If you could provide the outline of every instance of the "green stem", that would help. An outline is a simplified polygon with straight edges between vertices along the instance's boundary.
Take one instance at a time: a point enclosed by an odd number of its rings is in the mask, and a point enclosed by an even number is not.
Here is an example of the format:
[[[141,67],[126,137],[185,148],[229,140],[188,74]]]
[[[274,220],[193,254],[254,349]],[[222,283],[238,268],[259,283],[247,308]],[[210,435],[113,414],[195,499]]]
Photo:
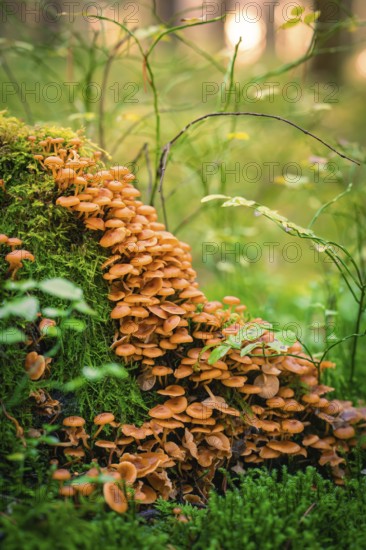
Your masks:
[[[351,352],[350,378],[349,382],[352,384],[354,376],[355,371],[357,354],[358,340],[358,336],[355,336],[353,340]],[[365,296],[365,292],[366,288],[363,286],[361,293],[360,301],[359,304],[358,313],[355,326],[355,334],[359,334],[362,318],[363,312],[363,308]]]

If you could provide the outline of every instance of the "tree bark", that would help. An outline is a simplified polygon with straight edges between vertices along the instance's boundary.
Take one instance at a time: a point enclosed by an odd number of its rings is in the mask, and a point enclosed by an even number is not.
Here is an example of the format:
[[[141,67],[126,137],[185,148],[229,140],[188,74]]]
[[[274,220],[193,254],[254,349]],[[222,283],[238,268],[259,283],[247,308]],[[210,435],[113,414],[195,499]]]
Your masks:
[[[338,51],[321,54],[315,57],[312,64],[312,69],[319,79],[340,83],[342,81],[343,71],[343,67],[346,60],[350,53],[352,44],[351,37],[351,33],[343,29],[339,29],[331,33],[332,28],[347,18],[353,7],[353,0],[342,0],[340,3],[333,0],[315,0],[315,9],[321,12],[320,18],[317,23],[317,31],[321,34],[315,44],[315,48],[345,48],[345,51]],[[329,32],[329,37],[323,42],[322,36]],[[346,47],[350,47],[349,51]]]

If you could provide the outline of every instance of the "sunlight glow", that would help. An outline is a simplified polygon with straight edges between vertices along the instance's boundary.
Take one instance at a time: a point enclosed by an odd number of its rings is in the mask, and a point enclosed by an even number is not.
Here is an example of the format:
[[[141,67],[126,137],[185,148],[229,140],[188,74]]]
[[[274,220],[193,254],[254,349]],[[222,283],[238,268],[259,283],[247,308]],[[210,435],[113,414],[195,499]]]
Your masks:
[[[356,68],[361,77],[366,78],[366,49],[365,49],[359,53],[356,59]]]
[[[259,59],[264,51],[266,43],[266,27],[262,19],[257,21],[253,20],[248,20],[240,16],[240,20],[236,20],[234,15],[226,17],[225,28],[225,34],[228,45],[235,47],[241,37],[242,41],[239,47],[239,51],[244,53],[240,56],[240,61],[252,63]]]

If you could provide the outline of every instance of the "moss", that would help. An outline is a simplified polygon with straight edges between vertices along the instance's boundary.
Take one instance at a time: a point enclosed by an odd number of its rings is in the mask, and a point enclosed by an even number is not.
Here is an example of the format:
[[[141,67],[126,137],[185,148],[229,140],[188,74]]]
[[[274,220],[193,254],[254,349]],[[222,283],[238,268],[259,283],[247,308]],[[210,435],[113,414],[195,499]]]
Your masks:
[[[44,486],[26,501],[13,504],[11,518],[5,513],[0,518],[0,535],[9,550],[21,548],[28,550],[39,548],[80,549],[87,550],[95,548],[96,541],[103,541],[103,546],[108,549],[127,548],[142,550],[160,550],[168,548],[176,550],[255,550],[259,548],[265,550],[321,550],[325,548],[335,550],[350,548],[357,550],[363,549],[366,533],[366,479],[353,480],[344,488],[340,488],[325,480],[311,467],[292,476],[284,469],[280,472],[269,472],[265,469],[250,471],[223,495],[213,492],[206,508],[199,509],[190,505],[179,505],[188,522],[178,522],[173,513],[176,503],[160,501],[157,505],[157,510],[140,515],[132,508],[123,516],[107,511],[101,497],[96,496],[83,501],[81,506],[75,508],[71,502],[55,501],[56,487]]]
[[[37,260],[33,263],[26,262],[20,276],[39,280],[55,277],[64,277],[72,281],[83,289],[86,301],[95,310],[96,315],[87,319],[85,332],[76,335],[71,331],[64,333],[61,347],[52,364],[50,381],[66,382],[78,376],[84,366],[97,367],[117,359],[109,347],[115,330],[109,316],[107,286],[101,274],[100,267],[104,257],[96,235],[91,232],[85,232],[83,224],[73,214],[55,205],[56,191],[53,180],[37,168],[27,135],[61,136],[68,140],[76,135],[72,131],[56,128],[28,128],[16,119],[8,118],[2,113],[0,117],[0,172],[5,182],[5,191],[0,189],[1,228],[0,232],[23,240],[23,247],[32,252]],[[98,410],[111,410],[121,421],[136,422],[142,421],[147,409],[134,377],[122,381],[110,378],[79,388],[73,394],[56,395],[62,403],[64,414],[81,414],[90,422]],[[6,358],[1,356],[3,382],[1,390],[2,398],[9,400],[9,396],[14,390],[15,382],[23,384],[25,348],[12,348]],[[22,419],[25,427],[29,426],[30,408],[24,401],[29,392],[29,382],[25,382],[21,392],[23,398]],[[61,302],[51,297],[43,305],[59,307]],[[0,261],[0,279],[4,278],[7,267],[4,261]],[[36,387],[45,387],[45,383],[39,383]],[[3,289],[1,299],[7,295]],[[94,148],[87,141],[86,147]]]

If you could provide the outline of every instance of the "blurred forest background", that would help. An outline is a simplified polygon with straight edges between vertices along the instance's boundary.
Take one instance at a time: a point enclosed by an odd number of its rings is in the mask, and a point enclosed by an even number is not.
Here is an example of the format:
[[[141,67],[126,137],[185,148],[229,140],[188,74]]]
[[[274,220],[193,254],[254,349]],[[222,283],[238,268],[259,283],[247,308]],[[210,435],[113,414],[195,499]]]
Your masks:
[[[282,116],[313,132],[359,162],[364,163],[366,67],[366,4],[363,0],[235,1],[199,3],[195,0],[85,2],[52,0],[40,2],[2,1],[0,27],[1,108],[31,124],[49,122],[78,129],[83,127],[87,136],[113,156],[113,163],[133,164],[144,199],[162,209],[161,194],[154,192],[161,147],[175,136],[189,121],[208,113],[239,111],[260,112]],[[192,245],[200,283],[210,299],[220,299],[227,294],[239,295],[252,314],[297,330],[301,338],[314,353],[362,328],[362,318],[356,319],[359,309],[335,265],[308,241],[297,239],[279,230],[269,221],[243,209],[220,209],[216,203],[200,203],[204,196],[215,193],[243,196],[266,205],[306,228],[322,206],[343,195],[323,211],[312,227],[317,234],[346,246],[364,272],[366,262],[364,169],[334,155],[320,144],[281,122],[247,117],[225,117],[204,121],[185,134],[172,149],[164,181],[165,208],[170,230]],[[353,339],[330,352],[344,368],[337,379],[338,386],[346,385]],[[360,338],[356,376],[363,381],[363,345]]]

